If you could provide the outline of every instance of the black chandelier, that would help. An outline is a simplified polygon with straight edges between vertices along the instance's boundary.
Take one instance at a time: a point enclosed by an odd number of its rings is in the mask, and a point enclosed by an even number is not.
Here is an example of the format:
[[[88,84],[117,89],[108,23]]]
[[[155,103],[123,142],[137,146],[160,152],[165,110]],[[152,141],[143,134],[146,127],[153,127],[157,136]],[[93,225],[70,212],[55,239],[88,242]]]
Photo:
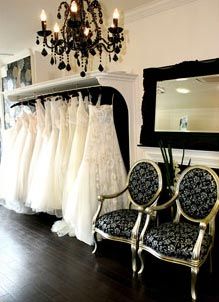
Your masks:
[[[55,24],[53,32],[47,28],[47,18],[44,10],[42,10],[41,17],[42,30],[38,31],[37,34],[36,44],[40,44],[39,36],[42,37],[43,48],[41,53],[45,57],[48,53],[46,49],[48,47],[51,51],[51,58],[50,63],[53,65],[57,65],[60,70],[66,69],[67,71],[71,71],[70,58],[71,52],[81,70],[81,77],[85,76],[87,71],[90,55],[94,56],[99,54],[99,61],[100,61],[98,69],[102,72],[104,68],[102,64],[102,54],[105,50],[109,56],[109,61],[113,60],[118,61],[118,54],[120,53],[124,39],[123,34],[123,28],[118,26],[119,17],[119,13],[116,8],[113,14],[113,20],[112,24],[107,31],[107,39],[102,36],[103,15],[101,6],[98,0],[71,0],[69,5],[65,0],[61,2],[58,8],[57,19],[63,19],[63,24],[60,30],[58,23]]]

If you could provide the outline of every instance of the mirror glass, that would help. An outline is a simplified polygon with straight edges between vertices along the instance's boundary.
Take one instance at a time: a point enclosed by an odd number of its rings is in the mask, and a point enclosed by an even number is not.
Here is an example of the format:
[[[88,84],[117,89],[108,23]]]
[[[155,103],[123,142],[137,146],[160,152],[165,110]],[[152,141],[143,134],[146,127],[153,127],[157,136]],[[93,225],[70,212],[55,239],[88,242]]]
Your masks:
[[[199,76],[185,78],[171,79],[169,80],[157,81],[156,98],[154,131],[163,132],[186,132],[219,133],[219,124],[218,120],[219,112],[219,74],[217,75]]]

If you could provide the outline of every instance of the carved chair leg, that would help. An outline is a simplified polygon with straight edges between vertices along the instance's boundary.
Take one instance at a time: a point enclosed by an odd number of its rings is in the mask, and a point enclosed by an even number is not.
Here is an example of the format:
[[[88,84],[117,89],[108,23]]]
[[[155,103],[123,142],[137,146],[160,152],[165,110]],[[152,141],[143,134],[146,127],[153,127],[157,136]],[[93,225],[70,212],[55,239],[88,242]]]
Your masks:
[[[144,263],[142,255],[142,250],[143,252],[142,248],[139,248],[138,251],[138,255],[140,260],[141,266],[139,272],[138,270],[138,275],[142,274],[142,273],[144,269]]]
[[[94,243],[94,247],[92,253],[93,254],[95,254],[96,251],[98,246],[97,245],[97,234],[94,230],[93,235]]]
[[[210,273],[214,272],[213,271],[213,267],[212,260],[213,262],[212,257],[212,248],[209,253],[209,264],[210,268],[208,269],[210,269]]]
[[[133,274],[135,274],[137,269],[136,258],[136,245],[131,244],[133,245],[131,245],[132,259],[132,266]]]
[[[197,275],[199,271],[199,268],[196,267],[192,267],[191,270],[191,291],[192,301],[196,301],[197,298],[196,293],[196,285]]]

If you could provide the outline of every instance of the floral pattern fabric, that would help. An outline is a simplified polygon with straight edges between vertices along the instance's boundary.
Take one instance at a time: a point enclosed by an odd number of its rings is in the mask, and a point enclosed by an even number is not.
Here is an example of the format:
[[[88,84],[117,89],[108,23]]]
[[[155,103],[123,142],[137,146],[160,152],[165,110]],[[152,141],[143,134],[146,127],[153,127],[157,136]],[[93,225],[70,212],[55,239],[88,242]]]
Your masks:
[[[213,207],[217,199],[217,185],[212,175],[207,171],[203,169],[196,168],[189,171],[183,178],[180,184],[179,189],[179,201],[181,205],[183,212],[193,218],[198,219],[203,219],[209,214]]]
[[[156,170],[152,164],[147,162],[140,162],[135,166],[130,174],[129,181],[128,189],[131,197],[133,201],[139,205],[145,205],[149,204],[149,203],[156,193],[159,187],[159,181],[158,174]]]
[[[107,213],[97,219],[95,226],[100,230],[109,235],[114,236],[121,237],[127,239],[131,239],[131,233],[136,221],[138,215],[138,211],[133,209],[120,209],[122,210],[118,210]],[[144,214],[142,221],[141,228],[143,227],[143,222],[145,222],[146,215]]]
[[[157,227],[151,227],[145,234],[143,241],[144,245],[151,248],[161,255],[181,259],[188,260],[192,258],[192,252],[197,239],[198,238],[199,230],[198,226],[192,224],[186,223],[165,223]],[[200,257],[202,259],[206,256],[212,241],[212,236],[205,232],[201,248]]]

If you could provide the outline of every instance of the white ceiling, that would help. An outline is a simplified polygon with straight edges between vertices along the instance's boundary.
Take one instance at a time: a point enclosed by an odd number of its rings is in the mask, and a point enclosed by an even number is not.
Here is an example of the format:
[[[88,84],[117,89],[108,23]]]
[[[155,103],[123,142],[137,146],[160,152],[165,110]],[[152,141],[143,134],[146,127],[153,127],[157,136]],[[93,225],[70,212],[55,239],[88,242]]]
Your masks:
[[[43,7],[47,13],[47,15],[51,29],[55,22],[58,4],[62,1],[58,0],[6,0],[8,1],[0,0],[0,54],[4,53],[15,54],[25,49],[30,48],[35,44],[36,32],[41,26],[39,17]],[[157,1],[155,0],[100,0],[102,6],[104,11],[104,15],[107,19],[111,14],[116,6],[122,13],[124,13],[137,7],[144,4],[148,4]],[[0,55],[0,62],[9,57]]]

